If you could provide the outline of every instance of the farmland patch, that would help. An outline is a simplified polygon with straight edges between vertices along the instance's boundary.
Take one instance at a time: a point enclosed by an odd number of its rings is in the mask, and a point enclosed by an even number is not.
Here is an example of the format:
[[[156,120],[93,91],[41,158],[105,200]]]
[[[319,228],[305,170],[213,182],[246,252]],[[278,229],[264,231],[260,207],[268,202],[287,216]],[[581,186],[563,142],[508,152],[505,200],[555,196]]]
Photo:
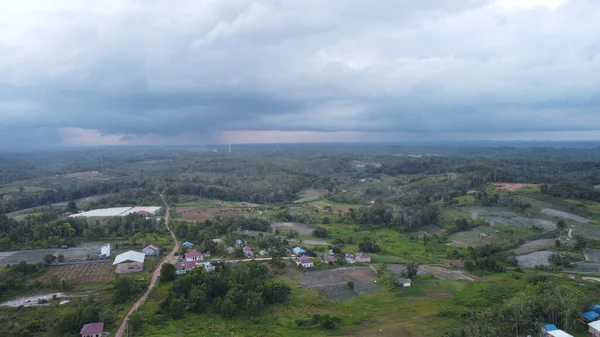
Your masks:
[[[34,263],[41,262],[46,255],[53,255],[58,256],[59,254],[63,254],[66,262],[85,261],[89,255],[97,256],[100,248],[100,244],[95,242],[88,242],[76,247],[65,249],[57,249],[59,248],[47,249],[23,250],[17,251],[3,252],[0,256],[0,265],[15,264],[23,261],[29,263]]]
[[[303,224],[299,223],[287,222],[283,222],[279,223],[275,223],[271,224],[271,228],[275,229],[276,228],[282,228],[291,229],[300,233],[309,234],[309,235],[313,233],[314,229],[309,227],[308,225]]]
[[[72,173],[64,175],[65,178],[77,179],[80,180],[100,180],[109,179],[109,177],[103,175],[103,173],[95,171],[86,171],[84,172],[80,172]]]
[[[588,248],[584,250],[584,255],[587,261],[593,262],[600,263],[600,249],[596,249]]]
[[[249,216],[258,214],[256,210],[250,207],[243,208],[233,207],[212,207],[208,208],[188,207],[178,207],[176,209],[180,219],[191,221],[203,221],[212,218],[216,216]]]
[[[539,239],[541,240],[536,240],[528,242],[520,246],[514,250],[515,254],[520,255],[526,254],[534,252],[552,247],[556,244],[554,239]]]
[[[447,268],[435,266],[426,265],[422,265],[418,267],[417,275],[424,276],[430,275],[440,280],[463,280],[472,281],[476,279],[475,276],[469,274],[461,270],[452,270]],[[401,276],[408,268],[404,265],[389,265],[387,268],[395,274]]]
[[[322,287],[318,289],[319,293],[320,293],[329,300],[335,302],[339,302],[349,300],[356,298],[360,295],[371,292],[384,289],[385,288],[374,282],[364,282],[362,283],[356,283],[353,289],[350,289],[347,284],[339,285],[332,286]]]
[[[115,267],[109,262],[103,263],[90,263],[73,265],[55,266],[49,268],[48,273],[56,276],[60,279],[65,279],[70,280],[72,284],[108,283],[114,281],[115,277]]]
[[[493,226],[496,225],[500,225],[512,227],[527,228],[540,228],[546,231],[551,231],[556,229],[557,227],[555,223],[546,220],[522,217],[511,211],[506,208],[500,207],[477,207],[473,206],[471,207],[460,207],[461,210],[470,214],[473,219],[481,218],[486,222]]]
[[[474,246],[474,247],[487,244],[492,240],[495,232],[497,231],[492,228],[485,226],[480,226],[467,231],[455,233],[449,236],[449,238],[453,242],[449,245],[459,248],[466,248],[469,246]]]
[[[545,208],[540,211],[541,215],[542,214],[553,216],[575,221],[581,223],[585,224],[590,222],[592,220],[577,215],[561,211],[554,209],[549,208]]]
[[[545,250],[543,251],[539,251],[523,255],[517,256],[516,258],[520,267],[531,268],[538,266],[550,266],[549,258],[553,253],[550,251]]]

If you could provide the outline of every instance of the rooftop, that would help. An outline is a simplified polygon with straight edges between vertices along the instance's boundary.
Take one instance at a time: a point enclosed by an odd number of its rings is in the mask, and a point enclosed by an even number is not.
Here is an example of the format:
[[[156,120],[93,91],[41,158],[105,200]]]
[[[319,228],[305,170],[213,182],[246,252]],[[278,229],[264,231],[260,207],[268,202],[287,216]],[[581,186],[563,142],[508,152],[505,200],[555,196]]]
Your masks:
[[[98,323],[93,323],[85,324],[82,328],[80,332],[80,335],[89,334],[98,334],[103,333],[104,329],[104,323],[102,322],[96,322]]]
[[[193,250],[195,251],[191,251],[184,254],[186,258],[190,258],[203,256],[204,254],[201,252],[197,251]]]
[[[127,252],[117,255],[113,263],[113,265],[129,261],[132,262],[138,262],[143,263],[145,258],[145,254],[140,252],[132,251],[127,251]]]
[[[586,319],[589,321],[592,321],[599,317],[600,317],[600,314],[594,311],[588,311],[586,312],[582,312],[581,315]]]
[[[544,324],[544,329],[545,327],[546,331],[550,331],[559,330],[558,327],[557,327],[553,324]]]
[[[595,322],[588,323],[588,327],[589,326],[595,329],[600,331],[600,321],[593,321]]]
[[[554,337],[575,337],[570,334],[569,334],[562,330],[556,330],[548,332],[548,334]]]

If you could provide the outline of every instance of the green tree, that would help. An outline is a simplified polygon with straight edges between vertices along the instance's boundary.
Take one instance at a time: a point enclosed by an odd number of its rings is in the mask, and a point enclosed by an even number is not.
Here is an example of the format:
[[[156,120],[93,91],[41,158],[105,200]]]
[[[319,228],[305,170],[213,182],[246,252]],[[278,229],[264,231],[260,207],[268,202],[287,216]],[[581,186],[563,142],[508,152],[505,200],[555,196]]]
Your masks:
[[[171,301],[170,308],[170,314],[173,319],[179,319],[183,317],[185,308],[185,305],[182,300],[181,300],[177,298]]]
[[[140,313],[138,312],[134,312],[129,318],[127,322],[128,330],[130,334],[131,335],[135,336],[136,335],[142,335],[143,321]]]
[[[169,263],[166,263],[162,265],[160,276],[161,282],[169,282],[174,280],[176,276],[176,268],[173,264]]]
[[[70,199],[67,205],[66,211],[73,213],[77,213],[78,211],[77,205],[73,199]]]
[[[47,254],[43,259],[43,262],[45,266],[48,266],[52,264],[56,261],[57,257],[51,254]]]
[[[64,263],[65,261],[64,254],[59,254],[57,259],[59,263]]]
[[[348,281],[347,284],[348,288],[352,290],[354,290],[354,282],[352,281]]]

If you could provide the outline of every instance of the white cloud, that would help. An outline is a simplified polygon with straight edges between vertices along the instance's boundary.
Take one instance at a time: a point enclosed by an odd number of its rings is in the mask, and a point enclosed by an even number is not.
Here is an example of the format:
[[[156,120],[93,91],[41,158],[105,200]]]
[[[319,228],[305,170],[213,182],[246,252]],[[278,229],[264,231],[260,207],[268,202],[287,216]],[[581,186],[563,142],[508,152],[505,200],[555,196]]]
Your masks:
[[[174,135],[239,130],[262,130],[400,132],[436,132],[436,138],[451,133],[490,130],[501,132],[540,132],[544,130],[599,130],[600,38],[596,25],[600,20],[600,7],[587,0],[481,0],[393,1],[359,2],[306,0],[302,1],[184,0],[176,6],[160,1],[104,1],[100,3],[71,0],[0,2],[0,84],[0,116],[4,116],[4,129],[28,127],[97,129],[99,133],[144,139],[141,135],[169,135],[163,141],[174,141]]]

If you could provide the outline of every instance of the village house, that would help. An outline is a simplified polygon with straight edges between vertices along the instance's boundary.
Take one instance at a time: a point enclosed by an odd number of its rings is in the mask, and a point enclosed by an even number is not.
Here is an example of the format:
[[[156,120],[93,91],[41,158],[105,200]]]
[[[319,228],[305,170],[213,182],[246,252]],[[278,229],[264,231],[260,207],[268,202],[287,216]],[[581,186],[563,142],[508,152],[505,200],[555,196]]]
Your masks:
[[[229,254],[233,254],[235,252],[235,248],[234,248],[230,246],[231,247],[227,247],[226,250],[226,252]]]
[[[371,258],[370,256],[363,253],[357,253],[355,256],[355,258],[356,262],[363,263],[369,263],[371,262]]]
[[[198,267],[195,262],[186,262],[182,264],[177,266],[176,269],[176,275],[182,275],[186,274],[190,272],[194,269]]]
[[[553,324],[543,324],[541,327],[540,332],[540,336],[543,337],[548,337],[551,335],[547,334],[551,331],[560,330]]]
[[[296,247],[291,250],[295,253],[294,254],[298,255],[306,253],[306,251],[300,247]]]
[[[123,253],[116,256],[112,264],[117,266],[115,270],[116,274],[122,274],[140,272],[144,269],[143,268],[145,258],[145,254],[141,252],[132,251],[128,251]]]
[[[595,322],[588,323],[588,331],[592,336],[596,337],[600,337],[600,321],[593,321]]]
[[[239,238],[237,241],[236,239],[235,246],[241,246],[242,244],[242,242]]]
[[[205,251],[204,253],[204,257],[207,258],[207,257],[211,257],[211,251]]]
[[[147,256],[159,256],[160,254],[159,246],[158,248],[156,245],[150,244],[141,251]]]
[[[205,262],[204,265],[205,270],[208,272],[210,272],[215,271],[216,267],[210,262]]]
[[[259,255],[261,256],[265,256],[268,255],[268,252],[264,250],[260,250],[262,251],[259,251]]]
[[[102,337],[104,332],[104,323],[102,322],[99,322],[95,323],[89,323],[84,325],[80,331],[80,333],[81,337]]]
[[[350,264],[354,264],[356,263],[356,259],[355,261],[354,259],[350,257],[346,257],[345,260],[346,263]]]
[[[566,331],[560,330],[552,330],[554,331],[549,331],[548,334],[549,337],[575,337],[570,334],[565,332]]]
[[[301,257],[296,260],[297,265],[303,268],[309,268],[313,267],[313,262],[310,258],[306,257]]]
[[[243,248],[244,254],[245,254],[247,258],[251,258],[254,257],[254,254],[250,247],[247,246]]]
[[[190,242],[186,241],[181,245],[187,248],[193,248],[194,246],[194,244]]]
[[[196,261],[200,261],[204,259],[204,254],[201,252],[194,250],[184,254],[185,258],[185,261],[190,262]]]
[[[217,244],[218,245],[223,244],[224,242],[222,239],[218,238],[214,239],[213,238],[213,242]]]

